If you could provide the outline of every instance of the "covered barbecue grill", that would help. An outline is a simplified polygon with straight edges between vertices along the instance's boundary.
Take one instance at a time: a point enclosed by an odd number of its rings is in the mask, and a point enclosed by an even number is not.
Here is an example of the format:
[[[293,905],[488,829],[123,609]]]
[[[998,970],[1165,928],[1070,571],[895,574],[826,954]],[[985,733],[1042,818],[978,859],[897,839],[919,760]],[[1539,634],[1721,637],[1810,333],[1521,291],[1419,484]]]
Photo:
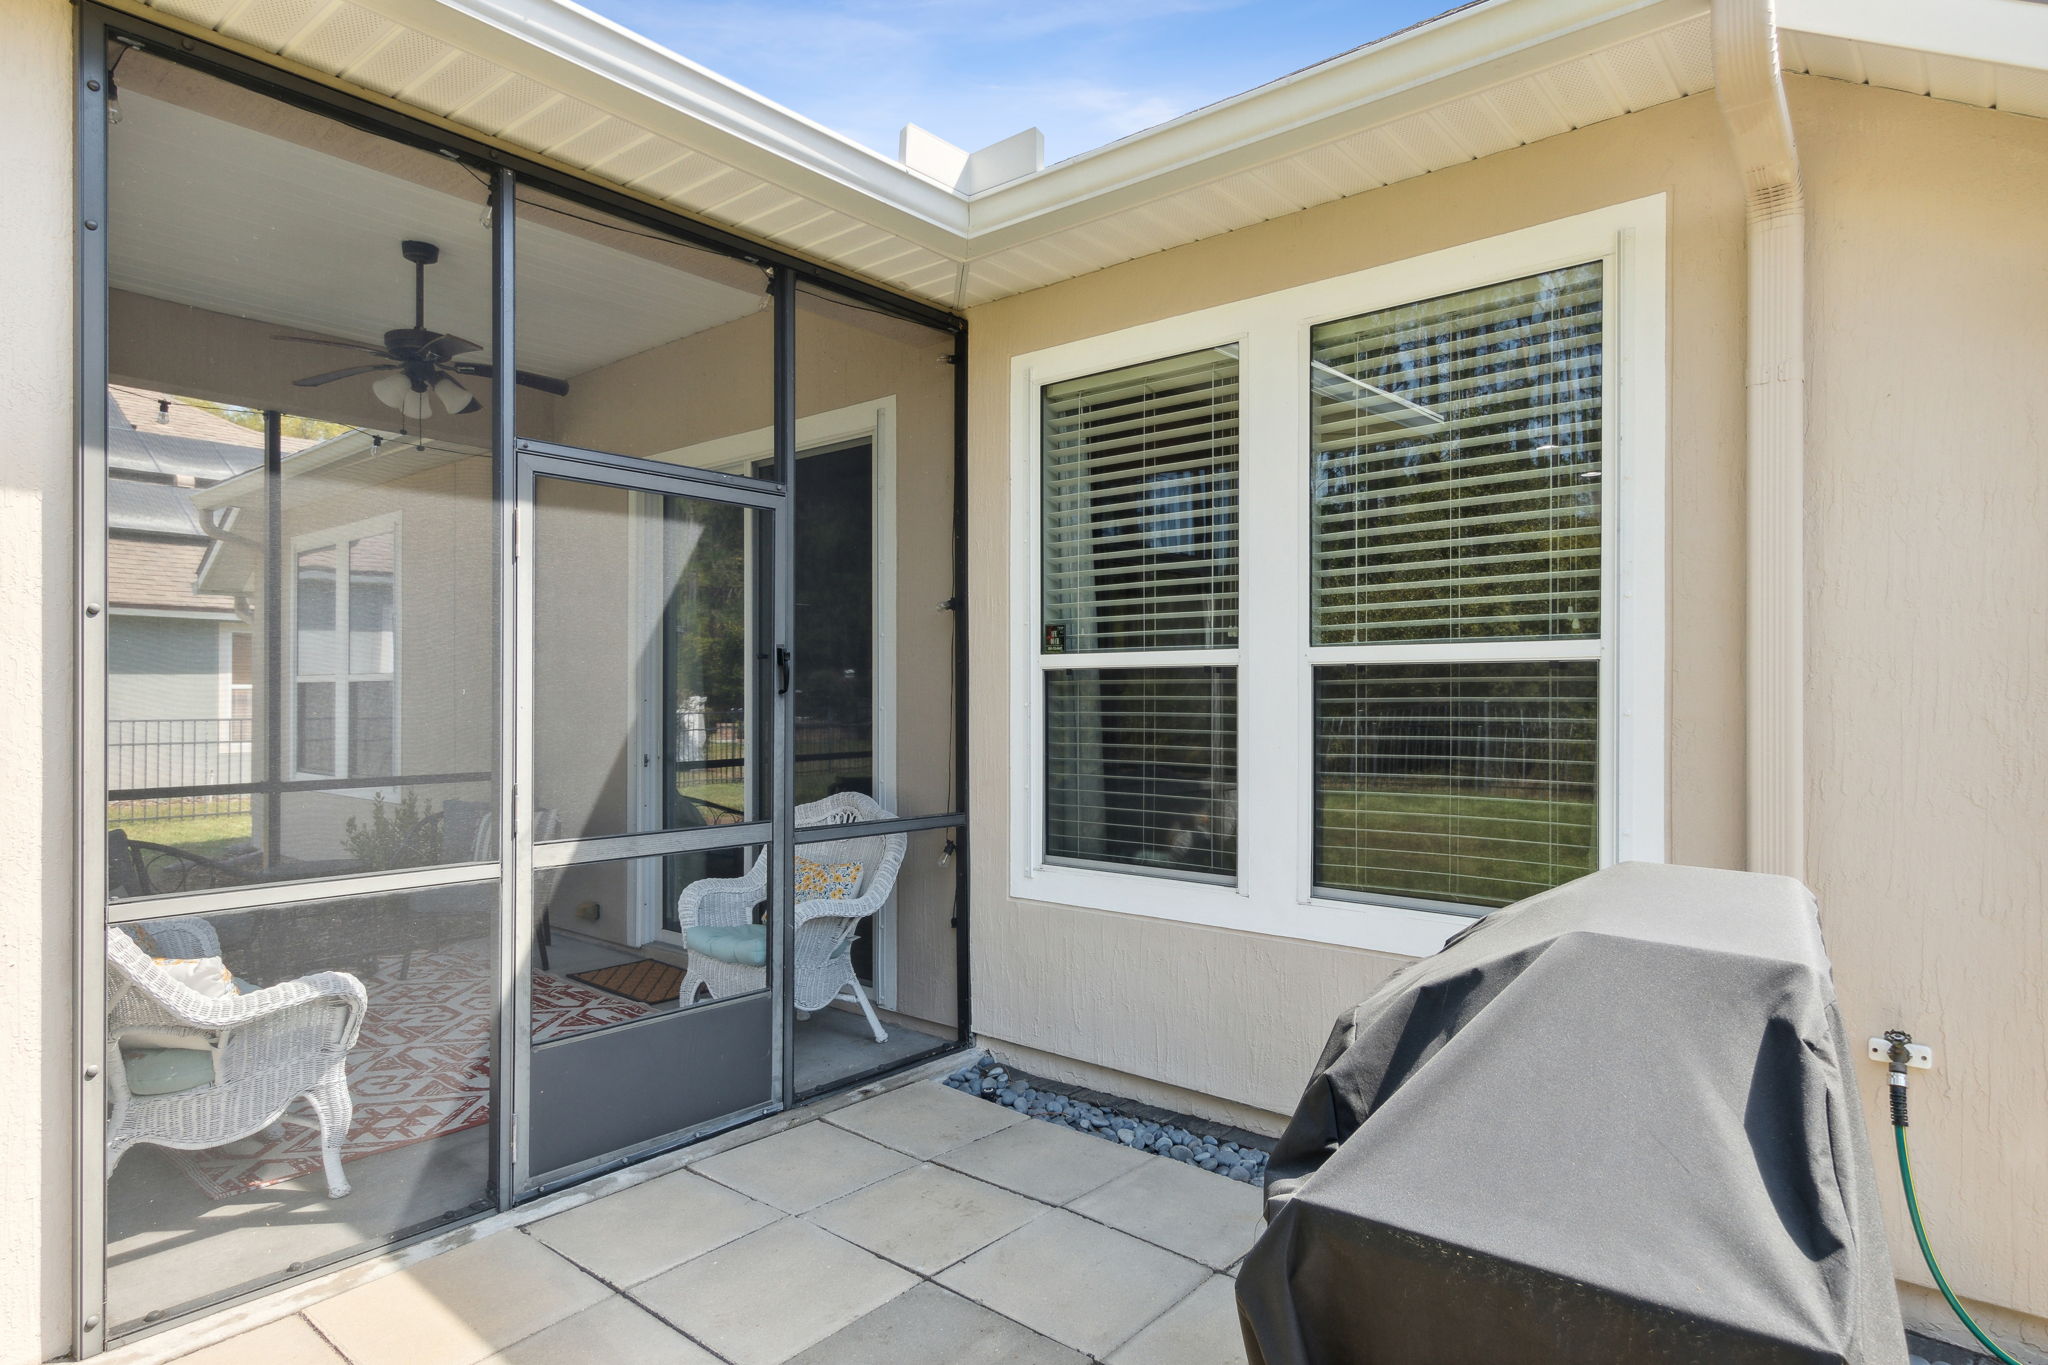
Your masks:
[[[1490,915],[1342,1016],[1268,1170],[1267,1227],[1242,1269],[1237,1295],[1251,1365],[1669,1365],[1901,1365],[1907,1354],[1865,1134],[1812,896],[1792,879],[1685,867],[1625,863]]]

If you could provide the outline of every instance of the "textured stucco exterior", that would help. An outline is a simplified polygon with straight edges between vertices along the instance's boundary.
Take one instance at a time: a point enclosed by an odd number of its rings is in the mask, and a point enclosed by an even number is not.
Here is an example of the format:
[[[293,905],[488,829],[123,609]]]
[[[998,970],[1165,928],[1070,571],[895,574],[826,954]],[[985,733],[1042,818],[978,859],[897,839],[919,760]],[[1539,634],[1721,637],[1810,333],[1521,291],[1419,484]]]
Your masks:
[[[2048,122],[1821,81],[1796,81],[1791,93],[1809,191],[1808,631],[1807,670],[1809,864],[1852,1040],[1902,1026],[1936,1049],[1936,1070],[1915,1075],[1912,1129],[1916,1175],[1944,1269],[1961,1295],[2034,1315],[2024,1324],[1996,1311],[1986,1321],[2043,1352],[2048,1344],[2048,1109],[2048,943],[2048,737],[2048,316],[2048,253],[2040,222],[2048,197]],[[1904,1280],[1927,1286],[1890,1170],[1877,1067],[1862,1071],[1897,1263]],[[1956,1336],[1947,1307],[1928,1289],[1906,1295],[1908,1320]]]
[[[0,1034],[0,1187],[0,1363],[24,1365],[68,1350],[69,1241],[73,1055],[71,1041],[75,832],[72,726],[74,261],[71,82],[75,12],[61,0],[0,0],[0,45],[6,72],[0,90],[0,293],[7,321],[0,333],[0,430],[8,433],[0,468],[0,711],[0,827],[11,832],[0,844]]]
[[[2043,824],[2048,815],[2048,403],[2037,377],[2048,352],[2048,252],[2042,251],[2038,208],[2048,201],[2048,123],[1824,80],[1788,80],[1810,204],[1808,555],[1809,860],[1852,1039],[1902,1025],[1936,1046],[1942,1064],[1920,1083],[1915,1127],[1923,1188],[1954,1281],[2014,1335],[2048,1346],[2048,1050],[2042,1046]],[[1714,95],[1709,93],[972,310],[973,734],[978,755],[1007,753],[1009,714],[1010,359],[1042,348],[1381,264],[1643,195],[1669,195],[1669,855],[1674,862],[1744,866],[1744,233],[1740,187]],[[1241,1116],[1290,1109],[1333,1016],[1384,977],[1400,958],[1173,922],[1014,900],[1008,894],[1009,774],[986,760],[974,773],[976,1021],[983,1038],[1027,1064],[1091,1074]],[[1951,1337],[1959,1330],[1930,1291],[1894,1191],[1879,1068],[1859,1064],[1910,1322]]]
[[[987,757],[1008,752],[1010,610],[1009,552],[1011,358],[1048,346],[1408,258],[1641,197],[1668,194],[1670,324],[1676,360],[1670,380],[1669,478],[1674,515],[1670,529],[1671,648],[1669,845],[1674,861],[1740,867],[1742,856],[1743,207],[1724,128],[1712,97],[1703,95],[988,305],[971,312],[970,495],[976,533],[971,542],[974,782],[976,1023],[983,1036],[1193,1091],[1273,1116],[1291,1109],[1336,1012],[1361,997],[1404,959],[1360,950],[1010,899],[1006,858],[1011,786],[1006,766]]]

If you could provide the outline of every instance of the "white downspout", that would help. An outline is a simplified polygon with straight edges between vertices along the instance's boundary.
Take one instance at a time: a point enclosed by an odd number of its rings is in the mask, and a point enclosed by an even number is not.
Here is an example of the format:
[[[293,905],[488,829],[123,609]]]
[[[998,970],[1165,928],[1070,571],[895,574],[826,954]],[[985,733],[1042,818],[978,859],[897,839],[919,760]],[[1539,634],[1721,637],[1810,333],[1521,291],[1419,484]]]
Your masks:
[[[1773,0],[1713,0],[1712,31],[1717,94],[1744,181],[1747,213],[1748,305],[1746,383],[1748,418],[1747,840],[1749,868],[1803,878],[1805,872],[1804,679],[1804,586],[1805,212],[1798,157],[1782,83]]]

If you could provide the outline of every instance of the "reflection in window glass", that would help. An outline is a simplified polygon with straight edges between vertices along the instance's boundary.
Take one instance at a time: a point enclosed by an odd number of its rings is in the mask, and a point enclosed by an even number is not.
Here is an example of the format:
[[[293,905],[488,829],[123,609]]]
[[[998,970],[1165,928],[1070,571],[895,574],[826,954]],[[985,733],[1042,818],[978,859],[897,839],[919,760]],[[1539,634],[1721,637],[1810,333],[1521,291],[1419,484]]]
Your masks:
[[[390,674],[396,668],[396,618],[397,602],[394,580],[396,565],[396,535],[389,531],[351,541],[349,549],[349,671],[353,674]]]
[[[1602,453],[1602,268],[1597,262],[1319,325],[1313,331],[1309,383],[1313,423],[1313,642],[1318,645],[1464,640],[1591,637],[1599,635]]]
[[[1504,905],[1595,870],[1597,856],[1598,664],[1591,661],[1341,666],[1315,669],[1316,805],[1315,881],[1320,888],[1484,907]]]
[[[1159,669],[1073,669],[1046,673],[1046,860],[1113,864],[1198,879],[1230,879],[1236,871],[1236,676],[1232,668]]]
[[[296,715],[297,763],[298,773],[306,775],[335,776],[335,747],[337,723],[334,682],[328,681],[301,681],[296,684],[297,710]]]
[[[297,668],[301,676],[333,674],[336,670],[338,655],[334,636],[338,587],[336,575],[337,551],[332,545],[302,552],[296,558],[297,567],[295,609],[297,628]]]

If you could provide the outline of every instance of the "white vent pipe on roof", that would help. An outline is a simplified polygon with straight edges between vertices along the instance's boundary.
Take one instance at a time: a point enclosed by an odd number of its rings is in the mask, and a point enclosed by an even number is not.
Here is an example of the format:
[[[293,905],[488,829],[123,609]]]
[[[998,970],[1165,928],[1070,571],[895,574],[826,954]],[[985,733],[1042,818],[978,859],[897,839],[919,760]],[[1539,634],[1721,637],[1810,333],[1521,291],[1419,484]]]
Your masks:
[[[1748,413],[1747,854],[1750,869],[1803,878],[1805,872],[1804,659],[1805,211],[1798,156],[1783,87],[1773,0],[1713,0],[1712,33],[1717,95],[1743,178],[1747,210],[1748,306],[1746,384]]]

